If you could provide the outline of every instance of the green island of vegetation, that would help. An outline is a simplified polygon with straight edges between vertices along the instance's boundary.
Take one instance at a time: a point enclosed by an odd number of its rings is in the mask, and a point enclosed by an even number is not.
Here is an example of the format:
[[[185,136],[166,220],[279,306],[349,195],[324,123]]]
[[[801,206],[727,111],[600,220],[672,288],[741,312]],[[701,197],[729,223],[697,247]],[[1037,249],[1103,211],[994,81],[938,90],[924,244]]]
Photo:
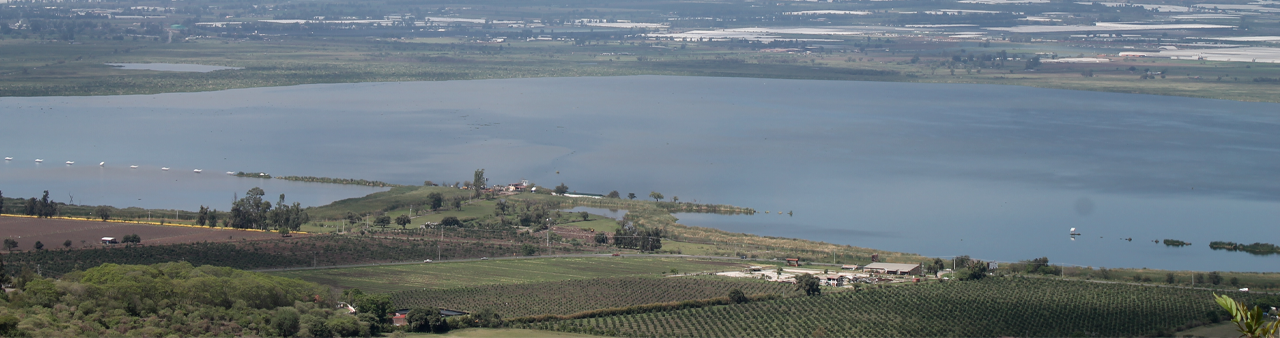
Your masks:
[[[1164,245],[1173,247],[1177,247],[1190,246],[1192,243],[1174,239],[1165,239],[1162,241]]]
[[[1269,255],[1280,254],[1280,247],[1274,244],[1257,242],[1252,244],[1247,244],[1223,241],[1214,241],[1210,243],[1210,248],[1216,250],[1241,251],[1256,255]]]
[[[260,178],[264,178],[268,179],[273,177],[265,172],[246,172],[240,171],[232,174],[237,177]]]

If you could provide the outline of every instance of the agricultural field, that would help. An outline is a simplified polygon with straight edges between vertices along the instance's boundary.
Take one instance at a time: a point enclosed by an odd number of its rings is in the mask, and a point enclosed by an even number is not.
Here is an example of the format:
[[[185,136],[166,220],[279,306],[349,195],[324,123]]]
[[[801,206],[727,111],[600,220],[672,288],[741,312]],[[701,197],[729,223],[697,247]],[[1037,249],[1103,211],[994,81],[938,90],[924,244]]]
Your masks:
[[[599,257],[528,259],[513,259],[461,262],[426,263],[422,264],[273,272],[272,274],[315,282],[341,288],[359,288],[367,292],[389,292],[422,289],[444,289],[490,285],[589,279],[595,278],[644,275],[659,276],[674,269],[680,272],[715,271],[737,270],[742,264],[725,261],[667,258],[615,257]]]
[[[592,230],[599,232],[612,233],[619,228],[617,221],[606,217],[595,215],[590,215],[591,219],[584,221],[580,221],[580,218],[574,222],[562,224],[559,226],[566,227],[572,227],[587,230]]]
[[[550,314],[557,315],[566,315],[584,311],[658,303],[674,302],[725,297],[731,289],[739,289],[748,295],[769,294],[783,296],[797,295],[794,285],[750,279],[703,276],[691,277],[659,277],[651,276],[614,277],[517,284],[503,284],[447,289],[426,289],[396,292],[391,294],[392,303],[398,308],[425,307],[439,307],[472,312],[487,308],[496,311],[505,318]]]
[[[101,247],[100,238],[105,237],[121,238],[126,235],[135,234],[139,235],[145,244],[154,245],[201,242],[223,242],[228,241],[278,239],[280,235],[273,232],[250,231],[230,229],[187,226],[175,226],[82,220],[55,219],[3,216],[0,220],[0,237],[18,240],[18,250],[34,250],[33,245],[37,242],[44,244],[44,250],[91,248]],[[68,247],[62,246],[68,239],[73,244]]]
[[[444,334],[426,333],[409,333],[402,336],[409,338],[565,338],[588,337],[597,337],[591,335],[537,330],[500,328],[466,328],[468,329],[452,330]]]
[[[41,271],[45,276],[57,276],[71,271],[97,266],[104,263],[127,264],[151,264],[176,261],[187,261],[196,266],[205,265],[225,266],[240,269],[270,269],[316,267],[418,261],[427,258],[435,259],[437,255],[446,259],[457,259],[515,255],[522,248],[506,243],[494,243],[478,241],[443,241],[437,247],[437,241],[357,236],[318,235],[307,237],[256,241],[240,240],[229,242],[203,242],[163,245],[148,245],[144,235],[143,245],[119,245],[111,247],[76,250],[33,250],[4,254],[5,268],[12,274],[24,268]],[[554,253],[575,253],[572,248],[564,248]]]
[[[983,281],[931,283],[882,288],[851,292],[674,311],[529,324],[528,328],[623,336],[740,337],[795,336],[875,337],[966,337],[1014,335],[1023,336],[1174,336],[1177,331],[1225,319],[1210,291],[1040,279],[1008,278],[990,278]],[[1249,300],[1258,295],[1232,293],[1236,299]]]

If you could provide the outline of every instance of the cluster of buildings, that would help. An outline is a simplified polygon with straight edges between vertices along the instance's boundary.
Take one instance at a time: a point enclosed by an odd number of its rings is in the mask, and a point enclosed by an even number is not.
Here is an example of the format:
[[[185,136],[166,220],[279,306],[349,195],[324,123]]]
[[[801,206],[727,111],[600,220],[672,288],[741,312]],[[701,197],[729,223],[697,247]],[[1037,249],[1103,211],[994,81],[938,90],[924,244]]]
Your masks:
[[[850,287],[856,283],[872,284],[888,282],[903,281],[899,276],[919,276],[923,274],[923,268],[921,264],[885,263],[875,262],[864,266],[854,265],[842,265],[839,270],[831,271],[830,269],[822,270],[810,268],[801,268],[798,259],[787,259],[788,266],[772,270],[768,270],[761,266],[750,266],[741,271],[721,272],[716,275],[732,277],[756,278],[788,283],[795,283],[795,278],[800,275],[809,274],[819,278],[825,286]],[[919,277],[912,280],[918,281]]]

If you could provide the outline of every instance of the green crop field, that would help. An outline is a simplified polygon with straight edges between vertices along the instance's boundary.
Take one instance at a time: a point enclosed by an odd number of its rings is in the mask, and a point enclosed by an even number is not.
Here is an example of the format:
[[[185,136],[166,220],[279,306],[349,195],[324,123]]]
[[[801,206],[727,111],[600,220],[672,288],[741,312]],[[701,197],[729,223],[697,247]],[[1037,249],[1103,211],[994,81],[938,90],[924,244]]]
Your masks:
[[[1209,291],[1073,281],[1013,278],[992,278],[984,281],[931,283],[810,297],[804,297],[675,311],[530,324],[529,328],[627,336],[662,337],[759,337],[823,335],[837,337],[923,337],[946,336],[969,337],[1013,335],[1020,336],[1173,336],[1176,330],[1204,324],[1220,310]],[[1250,299],[1255,296],[1232,294],[1238,299]]]
[[[539,330],[520,329],[474,328],[467,328],[469,329],[455,330],[443,334],[427,333],[410,333],[403,335],[403,337],[410,338],[418,337],[423,338],[530,338],[596,337],[595,336],[582,334],[573,334],[562,332],[555,332]]]
[[[273,274],[326,284],[342,288],[359,288],[368,292],[389,292],[427,288],[440,289],[488,285],[585,279],[605,277],[644,275],[660,275],[673,269],[683,272],[735,270],[741,265],[726,261],[618,257],[603,257],[599,258],[566,258],[499,260],[424,264],[278,272]]]
[[[652,275],[572,280],[519,284],[490,285],[439,290],[427,289],[398,292],[391,295],[392,301],[398,308],[421,307],[439,307],[467,311],[491,309],[506,317],[530,316],[547,314],[564,315],[591,310],[680,301],[725,297],[731,289],[739,289],[748,295],[771,294],[784,296],[797,294],[794,285],[743,278],[711,277],[657,277]]]
[[[560,226],[566,226],[584,229],[593,229],[598,232],[612,233],[619,228],[618,224],[616,220],[601,216],[592,215],[590,220],[586,221],[582,221],[560,224]]]
[[[446,241],[437,246],[438,241],[356,236],[323,235],[285,239],[223,242],[200,242],[165,245],[135,245],[75,250],[37,250],[8,253],[4,255],[5,269],[10,273],[17,273],[21,268],[39,269],[47,276],[56,276],[72,271],[100,265],[104,263],[127,264],[151,264],[175,261],[186,261],[196,265],[226,266],[241,269],[267,269],[415,261],[439,256],[449,259],[507,256],[518,253],[519,244],[476,241]],[[572,247],[555,249],[559,253],[578,253]]]

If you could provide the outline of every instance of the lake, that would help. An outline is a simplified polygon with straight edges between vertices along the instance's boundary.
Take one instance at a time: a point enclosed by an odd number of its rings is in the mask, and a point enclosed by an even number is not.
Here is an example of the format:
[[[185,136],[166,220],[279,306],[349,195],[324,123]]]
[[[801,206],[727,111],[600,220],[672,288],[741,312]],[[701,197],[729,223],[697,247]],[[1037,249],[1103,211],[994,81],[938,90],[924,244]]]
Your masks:
[[[210,72],[220,70],[231,70],[244,69],[241,67],[235,67],[217,66],[193,64],[180,64],[158,63],[105,63],[107,65],[126,70],[147,70],[164,71],[187,72]]]
[[[143,182],[129,198],[103,200],[149,207],[178,203],[193,211],[200,204],[227,208],[231,192],[247,190],[245,183],[207,194],[173,194],[187,188],[163,175],[191,176],[192,167],[216,173],[241,170],[286,175],[363,178],[405,184],[466,181],[480,167],[495,184],[527,179],[544,186],[563,184],[583,193],[632,192],[644,199],[652,190],[690,202],[733,204],[771,213],[745,216],[680,214],[681,223],[937,256],[966,255],[989,260],[1012,261],[1047,256],[1052,262],[1092,266],[1209,270],[1280,271],[1279,257],[1209,250],[1210,240],[1280,243],[1280,233],[1272,230],[1280,214],[1280,105],[1172,97],[1041,89],[1009,86],[644,76],[596,78],[551,78],[432,82],[330,84],[136,96],[0,98],[5,121],[0,134],[0,156],[16,157],[0,169],[0,189],[8,196],[32,196],[45,189],[64,202],[68,190],[87,189],[92,173],[61,172],[65,160],[77,161],[74,171],[97,163],[167,165],[176,170],[133,181],[114,173],[94,182]],[[1193,246],[1173,249],[1151,241],[1168,238],[1194,242]],[[1075,226],[1083,234],[1072,241],[1067,231]],[[38,157],[48,161],[36,169],[31,160]],[[48,175],[44,181],[29,181],[31,175]]]

